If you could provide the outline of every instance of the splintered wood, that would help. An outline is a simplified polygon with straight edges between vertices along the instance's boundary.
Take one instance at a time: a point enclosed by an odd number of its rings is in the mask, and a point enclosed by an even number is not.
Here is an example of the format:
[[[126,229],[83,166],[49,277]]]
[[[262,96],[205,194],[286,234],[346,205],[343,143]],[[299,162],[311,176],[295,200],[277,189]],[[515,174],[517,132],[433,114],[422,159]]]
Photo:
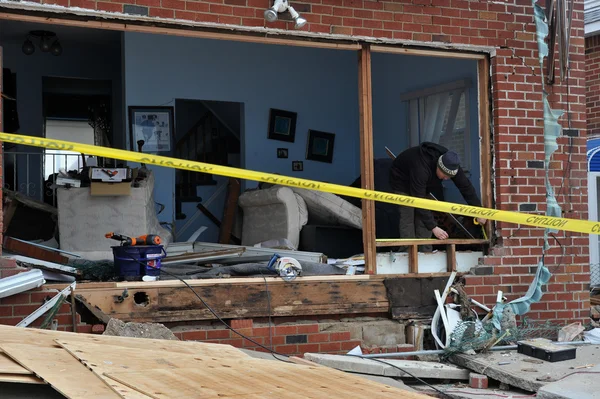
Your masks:
[[[304,398],[428,398],[423,395],[402,390],[323,366],[254,358],[228,345],[94,335],[0,326],[0,381],[19,383],[47,383],[68,399],[109,398],[139,399],[230,398],[250,399],[261,398],[295,399]]]

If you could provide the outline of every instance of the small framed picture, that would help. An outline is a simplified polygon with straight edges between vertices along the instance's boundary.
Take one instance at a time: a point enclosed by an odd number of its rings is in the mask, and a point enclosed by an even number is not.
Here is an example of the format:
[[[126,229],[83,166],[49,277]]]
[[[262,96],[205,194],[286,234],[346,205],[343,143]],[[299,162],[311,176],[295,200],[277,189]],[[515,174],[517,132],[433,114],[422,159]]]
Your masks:
[[[292,171],[303,171],[303,161],[293,161],[292,164]]]
[[[129,117],[131,148],[132,151],[138,151],[139,141],[143,140],[142,151],[147,153],[164,152],[170,152],[174,129],[173,114],[173,107],[156,106],[155,107],[129,106]]]
[[[288,149],[286,148],[278,148],[277,151],[277,158],[288,158]]]
[[[314,130],[309,130],[306,159],[323,162],[332,163],[335,137],[335,134]]]
[[[268,138],[274,140],[293,142],[295,141],[295,134],[297,114],[293,112],[275,109],[270,109],[269,125]]]

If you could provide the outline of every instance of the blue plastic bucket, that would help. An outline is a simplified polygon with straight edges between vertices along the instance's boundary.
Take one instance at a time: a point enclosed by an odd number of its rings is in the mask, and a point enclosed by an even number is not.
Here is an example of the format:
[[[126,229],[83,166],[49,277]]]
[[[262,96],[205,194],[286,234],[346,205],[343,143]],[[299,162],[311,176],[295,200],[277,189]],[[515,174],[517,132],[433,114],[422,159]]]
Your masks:
[[[113,251],[115,272],[118,276],[128,280],[132,280],[141,279],[143,275],[156,276],[160,276],[161,259],[165,257],[166,253],[162,245],[151,245],[147,246],[118,246],[112,247]]]

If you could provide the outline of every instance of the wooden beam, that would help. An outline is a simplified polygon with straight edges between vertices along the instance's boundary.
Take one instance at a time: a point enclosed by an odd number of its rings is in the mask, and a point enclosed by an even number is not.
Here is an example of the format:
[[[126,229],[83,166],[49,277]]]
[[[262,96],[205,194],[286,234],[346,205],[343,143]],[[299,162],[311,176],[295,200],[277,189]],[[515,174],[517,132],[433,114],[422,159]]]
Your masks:
[[[184,22],[189,24],[184,25],[174,22],[169,24],[178,27],[170,27],[143,25],[150,21],[130,19],[124,20],[115,18],[110,21],[98,21],[94,15],[75,15],[81,19],[68,19],[56,17],[16,14],[4,12],[0,14],[0,20],[9,20],[78,27],[119,31],[167,35],[198,38],[278,45],[345,50],[360,50],[360,43],[345,43],[335,42],[330,39],[317,39],[291,36],[283,37],[268,37],[266,32],[239,31],[239,33],[226,33],[216,32],[214,28],[209,28],[198,25],[194,26],[192,21]],[[151,21],[157,23],[159,21]]]
[[[391,239],[389,240],[385,239],[383,240],[377,240],[377,247],[385,247],[406,246],[429,245],[447,245],[451,244],[462,245],[469,245],[486,244],[490,242],[483,239],[449,239],[445,240],[431,239],[399,239],[395,240]]]
[[[418,274],[418,247],[419,246],[415,245],[413,246],[409,246],[408,250],[409,254],[408,260],[409,264],[408,263],[409,269],[409,273],[414,274]]]
[[[453,272],[457,270],[456,255],[456,244],[448,244],[447,247],[446,251],[447,259],[447,271],[449,272]]]
[[[350,276],[337,276],[341,278],[328,281],[324,279],[318,280],[295,279],[289,283],[279,279],[280,283],[269,281],[267,286],[262,278],[246,279],[232,279],[227,285],[217,281],[194,281],[194,290],[223,319],[241,318],[302,316],[348,314],[387,313],[389,309],[386,291],[382,278],[371,279],[367,278],[355,279],[345,278]],[[96,307],[109,317],[114,317],[124,321],[149,322],[171,322],[212,320],[216,317],[209,311],[190,289],[179,282],[163,281],[164,287],[139,286],[128,288],[128,296],[122,303],[114,299],[123,293],[124,288],[100,289],[88,289],[77,287],[77,297],[83,297],[91,306]],[[234,283],[235,280],[253,280],[253,283],[243,282]],[[268,301],[267,295],[270,295],[270,310],[267,306]]]
[[[358,82],[359,102],[360,144],[361,176],[361,185],[363,189],[374,190],[374,167],[373,144],[372,117],[371,54],[369,45],[365,44],[360,51],[358,56],[359,64],[358,68],[359,72]],[[363,250],[365,257],[365,274],[376,274],[376,246],[375,241],[376,237],[375,226],[375,206],[373,201],[362,199],[362,216]]]
[[[491,142],[490,117],[489,84],[490,82],[489,61],[487,57],[478,61],[478,95],[479,123],[480,149],[481,171],[481,193],[483,207],[488,208],[492,208],[493,204],[492,183],[492,174],[491,167],[493,160]],[[485,226],[487,237],[491,239],[492,233],[492,221],[489,221]]]
[[[486,58],[486,55],[481,53],[472,53],[456,49],[442,50],[433,50],[417,48],[403,47],[397,47],[378,45],[374,45],[370,47],[372,52],[384,53],[399,54],[417,56],[425,56],[447,58],[470,59],[475,59],[477,60]]]

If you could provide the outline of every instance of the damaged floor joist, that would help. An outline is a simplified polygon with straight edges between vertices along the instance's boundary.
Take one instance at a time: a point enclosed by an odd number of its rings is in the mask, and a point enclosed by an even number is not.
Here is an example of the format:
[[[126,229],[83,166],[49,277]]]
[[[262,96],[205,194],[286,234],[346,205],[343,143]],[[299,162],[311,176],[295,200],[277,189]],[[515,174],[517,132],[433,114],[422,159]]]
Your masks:
[[[332,276],[326,279],[306,277],[287,282],[279,278],[266,277],[267,286],[262,278],[247,278],[200,280],[188,281],[194,289],[214,310],[221,318],[235,318],[268,317],[270,312],[272,317],[367,313],[388,313],[389,306],[385,287],[381,279],[370,278],[366,276]],[[78,296],[107,315],[125,321],[148,322],[170,322],[196,320],[212,320],[214,316],[199,300],[193,292],[179,281],[161,281],[148,283],[132,282],[113,283],[113,288],[108,288],[104,282],[103,288],[96,287],[94,283],[78,285],[76,292]],[[267,309],[267,288],[271,299],[271,310]]]

